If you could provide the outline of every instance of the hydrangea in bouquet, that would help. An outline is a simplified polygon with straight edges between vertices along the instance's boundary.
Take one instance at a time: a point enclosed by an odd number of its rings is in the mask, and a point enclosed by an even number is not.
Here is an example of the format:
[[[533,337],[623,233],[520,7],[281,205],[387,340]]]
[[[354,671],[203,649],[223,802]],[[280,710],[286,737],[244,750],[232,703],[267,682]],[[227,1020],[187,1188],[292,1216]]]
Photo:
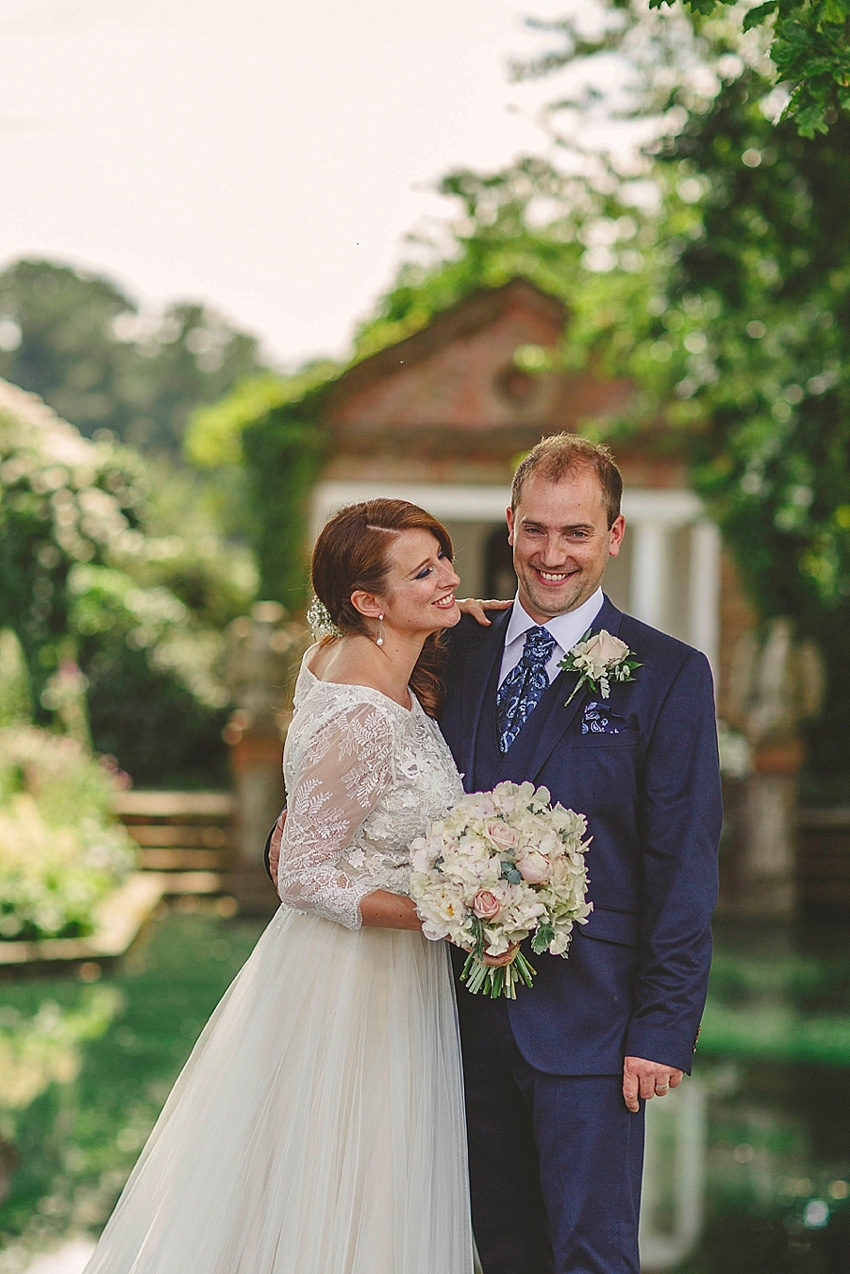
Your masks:
[[[531,986],[535,971],[520,949],[507,965],[492,968],[483,963],[484,955],[499,956],[532,934],[532,951],[566,956],[574,922],[585,923],[593,904],[584,900],[588,881],[585,860],[587,823],[584,816],[551,801],[547,788],[502,781],[490,792],[470,793],[411,846],[412,866],[410,892],[423,921],[423,935],[432,940],[448,939],[470,952],[461,976],[472,993],[515,998],[518,982]]]

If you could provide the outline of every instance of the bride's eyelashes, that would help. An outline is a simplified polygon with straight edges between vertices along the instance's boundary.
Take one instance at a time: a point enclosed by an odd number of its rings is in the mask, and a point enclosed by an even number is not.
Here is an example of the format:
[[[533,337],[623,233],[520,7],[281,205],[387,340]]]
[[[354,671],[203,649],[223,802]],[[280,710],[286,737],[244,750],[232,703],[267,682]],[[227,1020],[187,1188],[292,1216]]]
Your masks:
[[[429,566],[425,566],[414,578],[419,579],[425,578],[433,571],[433,567]],[[451,565],[454,559],[450,557],[446,552],[441,550],[438,554],[438,560],[443,561],[448,561]]]

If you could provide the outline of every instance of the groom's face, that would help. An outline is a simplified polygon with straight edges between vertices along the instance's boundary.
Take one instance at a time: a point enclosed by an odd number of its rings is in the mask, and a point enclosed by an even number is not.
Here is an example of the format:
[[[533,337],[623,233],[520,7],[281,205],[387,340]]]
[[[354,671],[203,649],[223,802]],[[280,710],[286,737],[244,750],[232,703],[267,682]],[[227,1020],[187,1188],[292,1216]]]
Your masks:
[[[609,527],[601,484],[592,469],[582,469],[556,482],[550,482],[532,474],[524,481],[516,509],[507,509],[509,535],[519,587],[519,599],[527,612],[538,624],[574,609],[593,595],[603,578],[609,557],[619,554],[625,525],[622,515]]]

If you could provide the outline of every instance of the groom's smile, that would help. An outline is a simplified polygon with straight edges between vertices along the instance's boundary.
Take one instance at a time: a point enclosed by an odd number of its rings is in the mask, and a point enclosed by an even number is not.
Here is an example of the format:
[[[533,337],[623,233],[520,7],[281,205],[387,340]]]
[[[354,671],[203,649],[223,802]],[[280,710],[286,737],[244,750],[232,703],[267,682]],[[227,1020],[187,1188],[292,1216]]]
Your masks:
[[[515,508],[506,511],[521,604],[538,624],[577,608],[594,593],[602,580],[609,557],[619,554],[625,524],[621,515],[609,526],[602,488],[594,470],[584,467],[554,482],[532,474],[524,482]]]

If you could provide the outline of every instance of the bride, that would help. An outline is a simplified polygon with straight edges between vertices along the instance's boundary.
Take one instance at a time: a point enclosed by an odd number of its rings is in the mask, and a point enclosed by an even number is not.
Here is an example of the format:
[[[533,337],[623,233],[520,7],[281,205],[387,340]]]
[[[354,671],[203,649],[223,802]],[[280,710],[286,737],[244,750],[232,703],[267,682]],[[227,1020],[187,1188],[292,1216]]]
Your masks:
[[[345,508],[328,522],[316,543],[312,566],[314,588],[339,633],[307,651],[299,674],[283,762],[289,809],[282,838],[278,882],[283,904],[210,1020],[178,1079],[84,1274],[471,1274],[473,1263],[458,1034],[447,946],[426,941],[407,890],[409,842],[462,797],[462,783],[433,717],[439,697],[437,633],[459,621],[451,541],[442,525],[421,509],[400,500],[380,499]]]

